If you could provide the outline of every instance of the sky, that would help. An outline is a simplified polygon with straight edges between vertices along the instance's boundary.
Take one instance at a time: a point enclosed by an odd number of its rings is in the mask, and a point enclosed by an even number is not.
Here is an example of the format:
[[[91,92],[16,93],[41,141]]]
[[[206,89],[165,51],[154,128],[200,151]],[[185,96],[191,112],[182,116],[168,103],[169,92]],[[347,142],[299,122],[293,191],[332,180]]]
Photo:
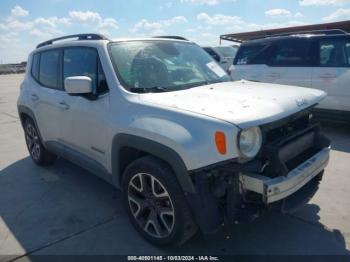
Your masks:
[[[48,39],[69,34],[82,33],[102,33],[110,38],[151,36],[160,35],[181,35],[202,45],[219,45],[219,35],[227,33],[242,32],[281,27],[346,20],[350,20],[350,0],[113,0],[101,0],[97,1],[87,0],[0,0],[0,63],[12,63],[24,61],[37,44]]]

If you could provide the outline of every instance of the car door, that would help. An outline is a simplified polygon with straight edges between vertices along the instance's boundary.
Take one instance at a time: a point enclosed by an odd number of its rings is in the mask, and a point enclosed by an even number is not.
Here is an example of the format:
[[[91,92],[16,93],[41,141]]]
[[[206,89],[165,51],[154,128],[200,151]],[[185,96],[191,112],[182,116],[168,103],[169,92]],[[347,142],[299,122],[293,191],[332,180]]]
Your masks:
[[[328,95],[320,104],[318,108],[334,110],[344,110],[349,111],[350,109],[349,101],[350,95],[349,81],[350,77],[349,66],[348,48],[350,47],[350,42],[342,38],[333,37],[333,38],[320,39],[317,43],[317,51],[316,65],[313,69],[312,83],[312,87],[325,91]]]
[[[63,88],[60,79],[60,65],[61,49],[54,49],[34,54],[33,58],[32,75],[35,80],[35,83],[30,94],[33,105],[32,106],[37,124],[43,140],[48,144],[63,149],[58,144],[60,137],[60,128],[62,109],[61,101],[64,94]]]
[[[93,166],[97,163],[101,166],[105,166],[106,160],[106,152],[109,141],[106,141],[106,130],[108,130],[109,95],[107,84],[99,58],[97,49],[88,47],[70,47],[63,50],[63,79],[73,76],[87,76],[92,79],[94,95],[71,96],[65,92],[63,101],[67,106],[66,112],[63,117],[61,127],[62,139],[65,145],[65,154],[75,161],[81,162],[85,166],[89,164]]]
[[[273,48],[268,64],[268,66],[264,72],[263,82],[298,86],[305,87],[311,87],[312,83],[311,81],[312,77],[312,63],[311,42],[306,38],[288,38],[276,42]]]
[[[343,53],[342,51],[341,56],[345,55],[345,62],[343,58],[339,58],[344,62],[341,67],[339,67],[338,76],[338,85],[334,91],[333,93],[335,97],[337,97],[338,105],[337,109],[343,111],[350,111],[350,56],[350,39],[348,38],[343,41],[342,47]]]

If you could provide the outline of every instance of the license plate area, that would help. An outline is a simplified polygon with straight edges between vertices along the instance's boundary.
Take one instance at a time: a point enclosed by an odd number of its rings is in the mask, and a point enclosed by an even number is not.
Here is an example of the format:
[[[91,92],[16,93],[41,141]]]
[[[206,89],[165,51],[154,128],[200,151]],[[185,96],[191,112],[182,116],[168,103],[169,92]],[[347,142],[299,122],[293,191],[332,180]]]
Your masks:
[[[330,142],[321,134],[319,126],[317,125],[312,125],[289,136],[285,137],[265,146],[263,150],[264,161],[268,161],[269,164],[263,173],[264,176],[271,177],[286,176],[292,170],[299,165],[324,148],[329,146]]]

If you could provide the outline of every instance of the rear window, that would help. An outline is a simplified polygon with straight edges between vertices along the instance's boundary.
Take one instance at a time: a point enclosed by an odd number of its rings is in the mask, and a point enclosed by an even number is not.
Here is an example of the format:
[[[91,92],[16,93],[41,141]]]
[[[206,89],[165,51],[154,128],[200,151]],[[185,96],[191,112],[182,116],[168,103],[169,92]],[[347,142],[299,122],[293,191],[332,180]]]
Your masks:
[[[49,51],[45,51],[41,53],[40,64],[40,68],[39,79],[41,84],[47,87],[51,88],[58,89],[58,81],[59,79],[58,74],[59,58],[59,54],[60,54],[58,50],[51,50]]]
[[[257,44],[255,45],[244,45],[240,47],[234,62],[235,65],[239,65],[258,64],[262,64],[266,63],[266,57],[263,55],[268,48],[268,44]]]

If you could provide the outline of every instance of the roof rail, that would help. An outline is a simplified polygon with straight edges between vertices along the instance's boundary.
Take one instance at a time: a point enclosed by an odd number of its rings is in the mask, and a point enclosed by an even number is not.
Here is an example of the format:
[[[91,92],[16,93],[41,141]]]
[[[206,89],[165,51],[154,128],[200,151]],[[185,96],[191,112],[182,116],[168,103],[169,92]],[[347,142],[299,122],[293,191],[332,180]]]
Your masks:
[[[181,36],[155,36],[152,38],[162,38],[173,39],[180,40],[189,41],[189,40]]]
[[[99,34],[76,34],[74,35],[70,35],[62,37],[56,38],[49,40],[46,41],[39,44],[38,44],[36,48],[39,48],[44,46],[53,44],[54,42],[63,40],[68,39],[77,38],[77,40],[110,40],[103,35]]]
[[[340,29],[328,29],[326,30],[314,30],[298,31],[285,33],[273,34],[268,34],[264,37],[268,37],[285,36],[295,35],[306,34],[317,34],[330,35],[345,34],[349,34],[345,31]],[[263,36],[262,38],[264,38]]]

